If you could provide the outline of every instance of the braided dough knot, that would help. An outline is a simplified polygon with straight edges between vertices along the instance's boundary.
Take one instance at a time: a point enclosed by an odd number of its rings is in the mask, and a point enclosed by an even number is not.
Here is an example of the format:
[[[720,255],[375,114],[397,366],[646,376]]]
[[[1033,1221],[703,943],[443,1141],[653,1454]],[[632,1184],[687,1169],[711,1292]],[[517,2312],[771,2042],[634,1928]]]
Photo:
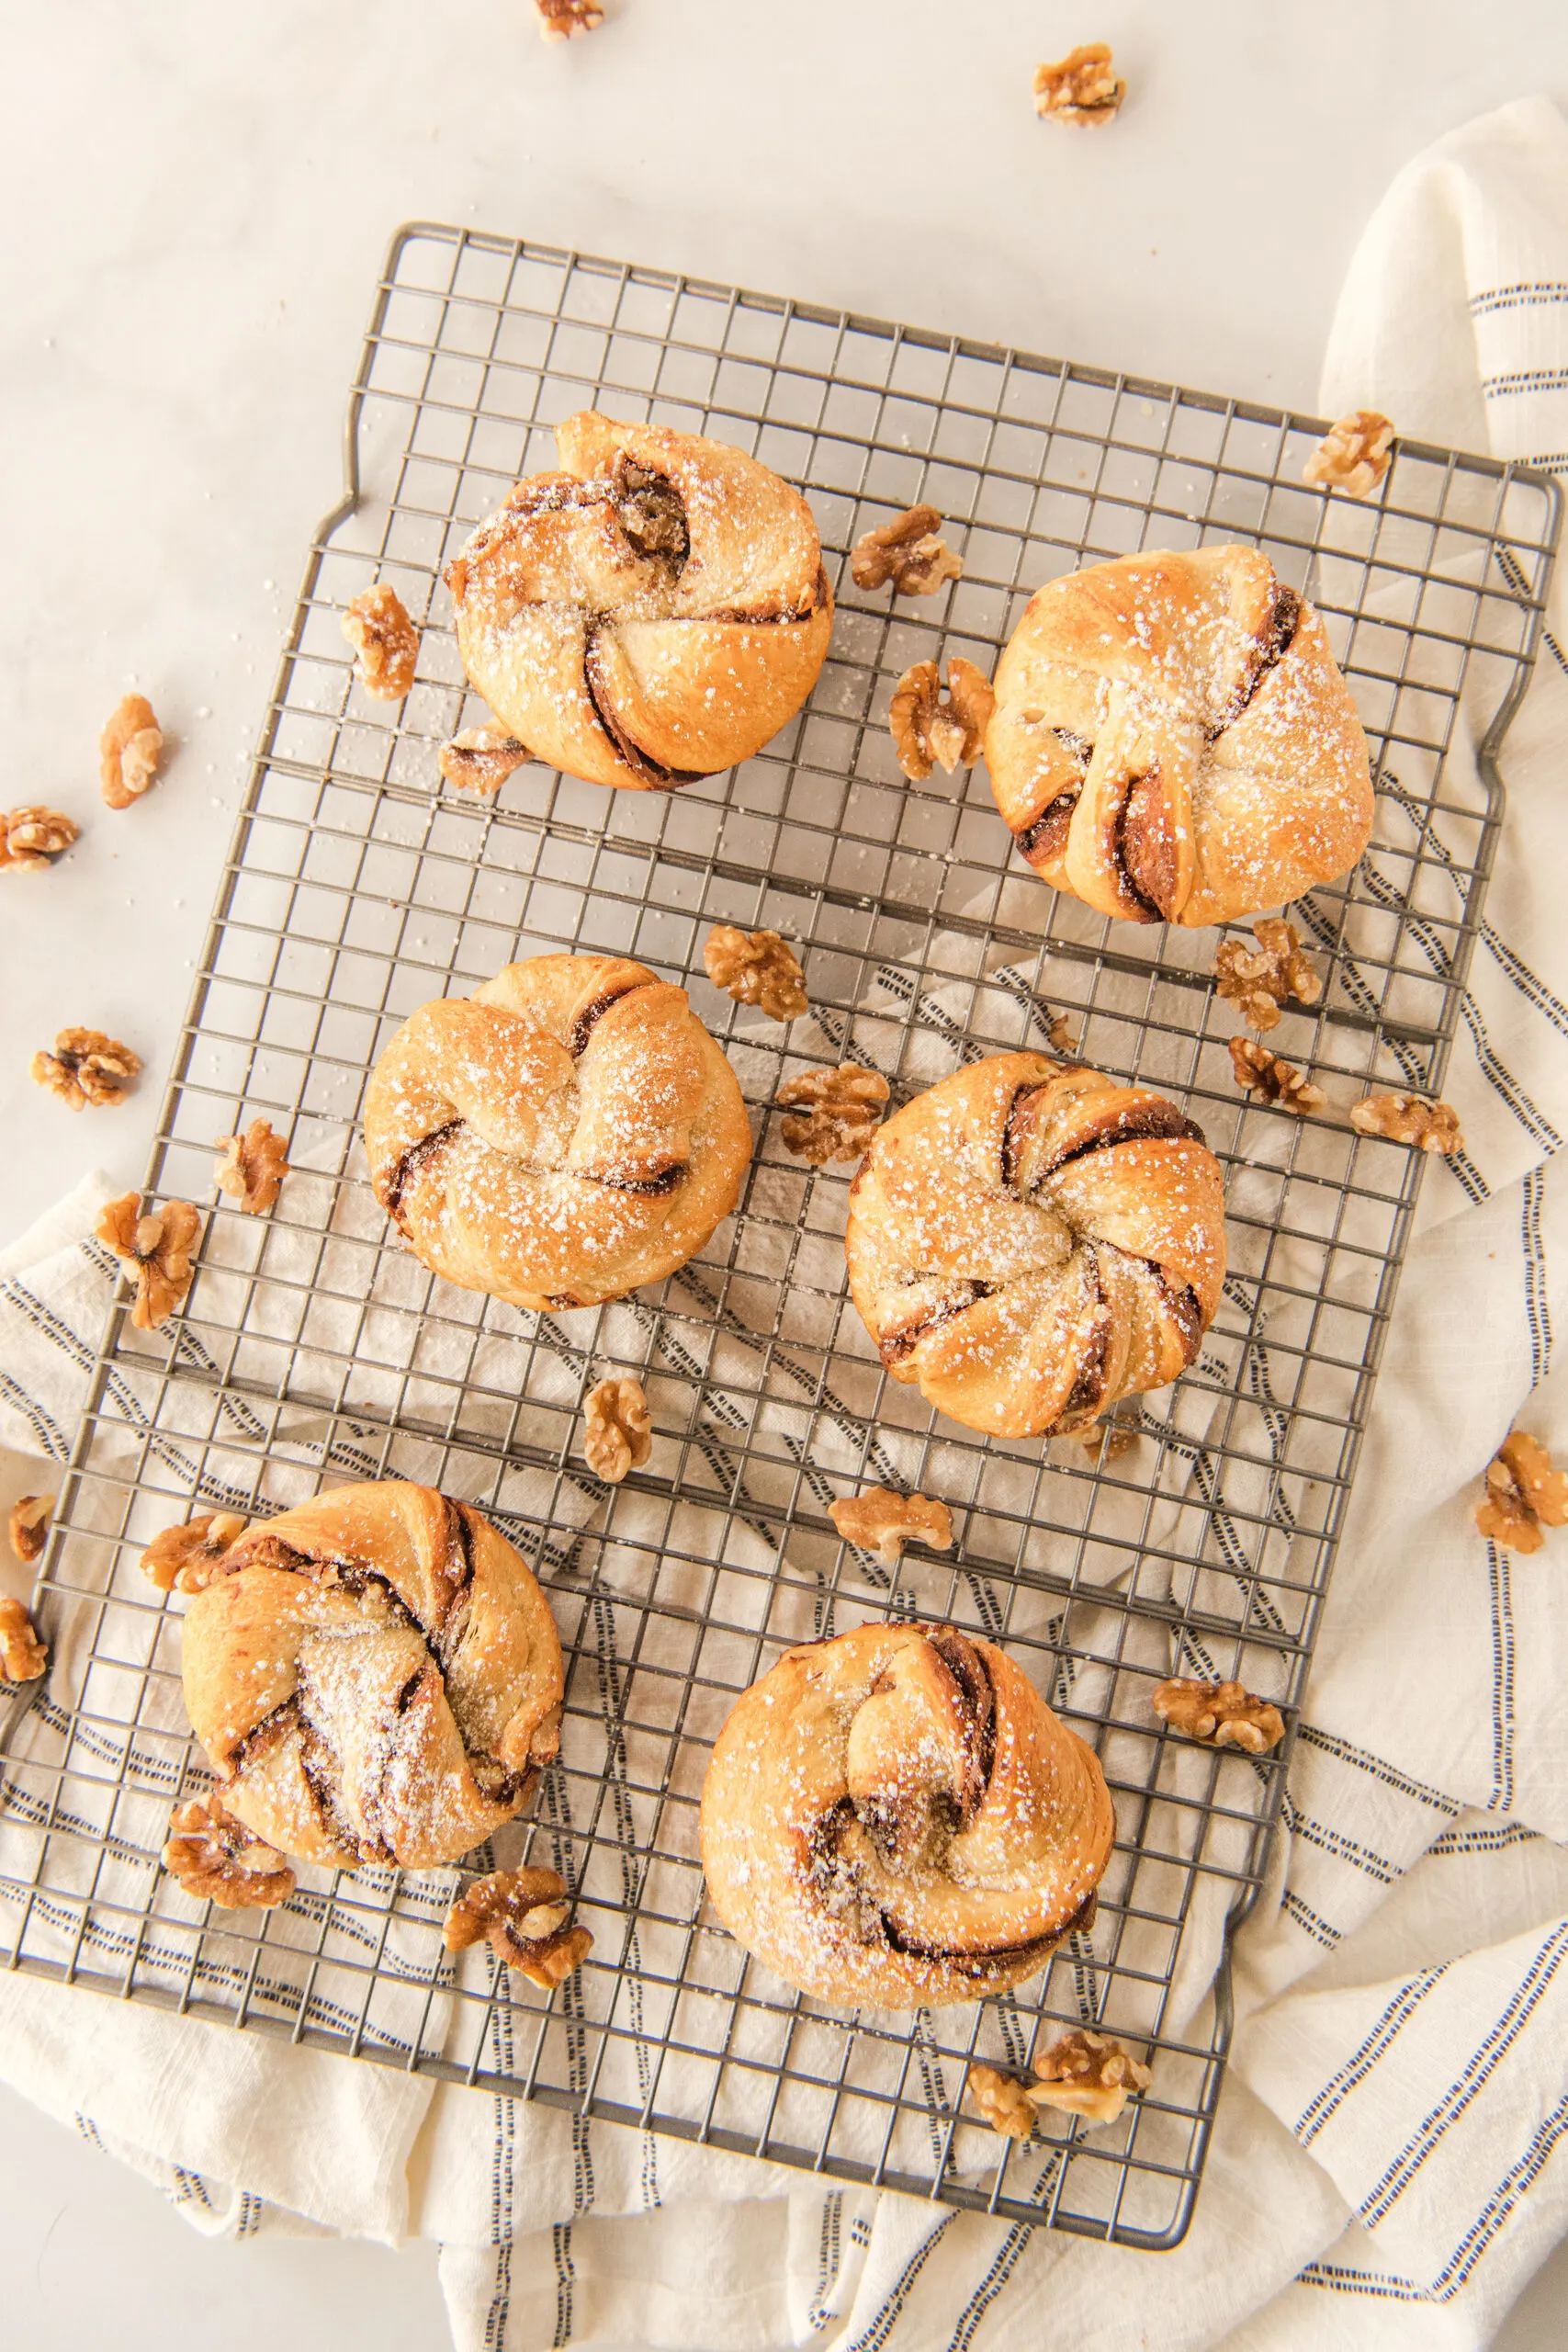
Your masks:
[[[322,1862],[395,1861],[416,1869],[459,1858],[518,1812],[558,1744],[563,1683],[560,1645],[547,1605],[524,1560],[479,1512],[428,1487],[388,1480],[348,1487],[248,1529],[220,1559],[216,1579],[192,1600],[183,1635],[184,1680],[188,1714],[219,1777],[226,1808],[278,1849]]]
[[[784,481],[745,453],[712,440],[582,412],[556,427],[562,470],[523,480],[447,567],[459,650],[468,674],[498,717],[538,758],[587,780],[636,788],[677,786],[750,758],[800,707],[818,673],[831,632],[832,598],[810,509]]]
[[[899,2006],[976,1997],[1034,1972],[1069,1928],[1088,1924],[1114,1831],[1111,1800],[1094,1754],[1057,1719],[1005,1652],[948,1626],[877,1626],[792,1651],[739,1702],[717,1742],[702,1797],[702,1855],[716,1911],[739,1939],[788,1981],[828,1998]]]
[[[1373,808],[1366,740],[1315,610],[1279,579],[1260,551],[1235,546],[1123,558],[1050,582],[1033,595],[998,665],[985,751],[998,804],[1022,853],[1048,882],[1111,917],[1197,927],[1283,904],[1353,866],[1371,835]]]
[[[1217,1304],[1225,1265],[1222,1174],[1199,1129],[1160,1094],[1032,1054],[985,1058],[919,1095],[878,1131],[852,1186],[845,1240],[852,1295],[888,1371],[965,1426],[1011,1437],[1083,1429],[1121,1396],[1165,1385],[1191,1362]]]
[[[626,958],[554,956],[509,966],[468,1000],[443,1000],[422,1008],[396,1034],[377,1065],[366,1103],[366,1144],[376,1195],[424,1262],[451,1280],[536,1308],[593,1305],[660,1277],[692,1256],[733,1205],[750,1151],[750,1129],[739,1085],[720,1049],[690,1010],[684,991]]]

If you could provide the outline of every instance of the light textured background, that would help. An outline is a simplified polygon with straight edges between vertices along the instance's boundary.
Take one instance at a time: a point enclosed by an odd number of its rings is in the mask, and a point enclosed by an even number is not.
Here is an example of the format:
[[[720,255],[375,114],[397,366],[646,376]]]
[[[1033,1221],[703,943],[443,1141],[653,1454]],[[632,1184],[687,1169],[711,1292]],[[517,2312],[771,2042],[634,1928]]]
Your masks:
[[[414,215],[464,221],[1310,410],[1328,319],[1356,234],[1394,170],[1432,137],[1487,107],[1538,89],[1568,105],[1568,19],[1559,0],[1324,0],[1305,14],[1217,0],[1158,8],[1109,0],[609,0],[602,31],[561,49],[539,43],[530,0],[274,0],[247,9],[199,0],[1,0],[0,163],[6,233],[0,247],[0,618],[8,652],[0,804],[49,800],[85,823],[78,850],[50,876],[0,879],[0,1243],[96,1161],[138,1183],[308,534],[338,494],[341,417],[376,275],[392,227]],[[433,2257],[319,2243],[204,2245],[142,2186],[0,2091],[0,2206],[6,2337],[50,2352],[102,2338],[128,2352],[281,2339],[296,2352],[353,2340],[400,2352],[444,2340]],[[28,1083],[29,1052],[71,1023],[107,1027],[141,1051],[149,1069],[130,1104],[74,1118]],[[1133,90],[1120,120],[1099,133],[1038,124],[1029,101],[1032,67],[1084,38],[1111,39]],[[152,797],[118,817],[96,799],[96,730],[128,685],[147,691],[179,752]],[[1559,2258],[1508,2326],[1506,2352],[1561,2346],[1568,2259]]]

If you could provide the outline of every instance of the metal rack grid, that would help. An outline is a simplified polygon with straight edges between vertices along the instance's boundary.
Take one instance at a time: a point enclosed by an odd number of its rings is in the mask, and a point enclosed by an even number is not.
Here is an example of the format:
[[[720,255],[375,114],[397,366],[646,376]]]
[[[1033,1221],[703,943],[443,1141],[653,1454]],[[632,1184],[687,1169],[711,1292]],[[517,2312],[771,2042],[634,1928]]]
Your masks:
[[[290,1136],[294,1170],[270,1219],[210,1204],[198,1278],[180,1317],[154,1335],[113,1314],[39,1589],[52,1675],[8,1724],[0,1826],[0,1931],[10,1964],[396,2064],[961,2205],[1154,2248],[1175,2245],[1191,2215],[1228,2039],[1228,1934],[1259,1886],[1288,1756],[1222,1758],[1169,1740],[1146,1701],[1168,1672],[1235,1673],[1292,1707],[1303,1680],[1418,1185],[1421,1155],[1240,1098],[1212,978],[1214,936],[1111,925],[1048,890],[1013,857],[982,770],[906,782],[885,727],[891,687],[914,660],[962,651],[987,669],[1042,580],[1133,548],[1250,539],[1319,605],[1370,736],[1379,789],[1375,842],[1355,875],[1299,909],[1327,979],[1321,1005],[1288,1014],[1275,1042],[1343,1108],[1371,1081],[1440,1091],[1501,813],[1495,754],[1533,659],[1560,513],[1548,478],[1409,444],[1372,502],[1329,501],[1300,481],[1314,421],[494,237],[419,225],[394,241],[349,408],[346,495],[313,544],[153,1156],[152,1191],[210,1203],[212,1138],[260,1115]],[[563,1753],[517,1843],[568,1872],[595,1950],[551,2001],[439,1938],[456,1873],[310,1872],[278,1912],[208,1915],[155,1866],[171,1800],[207,1782],[178,1697],[178,1617],[137,1570],[151,1534],[203,1506],[270,1512],[347,1476],[423,1477],[488,1509],[538,1567],[570,1651]],[[1084,1059],[1175,1093],[1225,1162],[1233,1267],[1201,1357],[1173,1391],[1142,1401],[1130,1452],[979,1439],[887,1379],[845,1295],[840,1239],[848,1174],[792,1159],[767,1107],[791,1070],[852,1057],[886,1071],[897,1102],[975,1054],[1046,1044],[1063,1016]],[[1003,1641],[1102,1757],[1119,1830],[1096,1924],[1017,1993],[911,2020],[808,2001],[747,1959],[705,1907],[694,1824],[706,1752],[736,1696],[792,1642],[890,1613],[945,1618]],[[674,796],[613,794],[529,766],[484,806],[442,792],[435,745],[476,720],[449,631],[440,567],[516,475],[553,462],[553,424],[585,403],[738,441],[807,491],[840,596],[829,659],[806,712],[750,763]],[[428,997],[467,990],[511,957],[558,947],[631,953],[686,984],[755,1105],[759,1148],[742,1203],[692,1266],[615,1307],[532,1316],[436,1282],[390,1237],[366,1183],[355,1124],[365,1076],[395,1025]],[[1054,2120],[1032,2145],[998,2141],[959,2108],[970,2056],[1020,2066],[1033,2042],[1088,2021],[1149,2047],[1154,2086],[1110,2132]],[[779,928],[801,943],[813,1012],[787,1029],[737,1008],[705,980],[701,942],[715,920]],[[941,509],[964,575],[933,599],[855,592],[844,555],[863,531],[919,496]],[[958,1536],[952,1557],[912,1550],[891,1575],[839,1541],[825,1506],[874,1479],[946,1498]],[[415,689],[390,710],[355,685],[338,618],[371,576],[390,580],[425,628]],[[657,1434],[648,1467],[606,1491],[581,1460],[581,1396],[611,1366],[644,1378]]]

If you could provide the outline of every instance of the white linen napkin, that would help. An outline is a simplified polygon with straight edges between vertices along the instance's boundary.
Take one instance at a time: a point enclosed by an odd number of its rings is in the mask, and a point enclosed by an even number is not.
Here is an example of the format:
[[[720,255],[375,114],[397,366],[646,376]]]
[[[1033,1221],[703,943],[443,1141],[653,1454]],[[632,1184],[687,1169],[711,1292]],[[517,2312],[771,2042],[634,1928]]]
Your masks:
[[[463,2352],[520,2352],[542,2345],[831,2347],[831,2352],[998,2352],[1158,2343],[1163,2352],[1480,2347],[1568,2222],[1568,1615],[1559,1593],[1564,1533],[1534,1557],[1500,1555],[1475,1532],[1472,1512],[1483,1464],[1515,1419],[1568,1457],[1568,1417],[1552,1339],[1568,1309],[1568,1193],[1551,1160],[1568,1119],[1568,947],[1560,921],[1568,695],[1561,584],[1536,680],[1503,753],[1509,812],[1452,1079],[1483,1198],[1435,1167],[1404,1277],[1291,1777],[1289,1816],[1271,1885],[1237,1940],[1240,2030],[1193,2229],[1177,2253],[1146,2256],[829,2183],[14,1977],[0,1984],[0,2073],[167,2187],[203,2227],[312,2226],[389,2238],[405,2230],[438,2238],[454,2338]],[[1529,100],[1472,123],[1416,160],[1390,190],[1352,265],[1325,370],[1325,409],[1382,408],[1403,432],[1568,468],[1568,129],[1545,101]],[[75,1240],[97,1202],[89,1193],[0,1268],[0,1441],[32,1456],[64,1457],[105,1298]]]

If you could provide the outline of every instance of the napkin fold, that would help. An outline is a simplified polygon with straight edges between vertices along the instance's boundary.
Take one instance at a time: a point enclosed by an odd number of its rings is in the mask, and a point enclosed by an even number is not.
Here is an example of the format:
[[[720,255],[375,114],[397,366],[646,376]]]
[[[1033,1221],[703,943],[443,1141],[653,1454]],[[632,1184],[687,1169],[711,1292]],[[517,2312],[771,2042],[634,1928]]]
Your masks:
[[[1553,1157],[1568,1124],[1568,944],[1556,899],[1568,862],[1568,665],[1559,586],[1537,675],[1503,752],[1509,809],[1450,1089],[1465,1125],[1472,1182],[1429,1170],[1290,1777],[1287,1819],[1269,1884],[1236,1940],[1238,2033],[1192,2231],[1176,2253],[1147,2256],[824,2180],[20,1978],[0,1979],[0,2074],[165,2187],[201,2226],[243,2234],[276,2226],[436,2237],[454,2336],[462,2352],[532,2352],[539,2344],[928,2352],[1160,2345],[1163,2352],[1418,2352],[1482,2346],[1568,2222],[1568,1623],[1555,1554],[1502,1555],[1473,1528],[1479,1476],[1513,1422],[1568,1455],[1568,1411],[1555,1338],[1568,1314],[1568,1195]],[[1382,408],[1404,435],[1458,442],[1568,472],[1568,128],[1535,98],[1472,122],[1416,160],[1393,187],[1352,264],[1325,369],[1325,409]],[[68,1455],[113,1272],[85,1235],[105,1188],[87,1185],[0,1261],[0,1498]]]

